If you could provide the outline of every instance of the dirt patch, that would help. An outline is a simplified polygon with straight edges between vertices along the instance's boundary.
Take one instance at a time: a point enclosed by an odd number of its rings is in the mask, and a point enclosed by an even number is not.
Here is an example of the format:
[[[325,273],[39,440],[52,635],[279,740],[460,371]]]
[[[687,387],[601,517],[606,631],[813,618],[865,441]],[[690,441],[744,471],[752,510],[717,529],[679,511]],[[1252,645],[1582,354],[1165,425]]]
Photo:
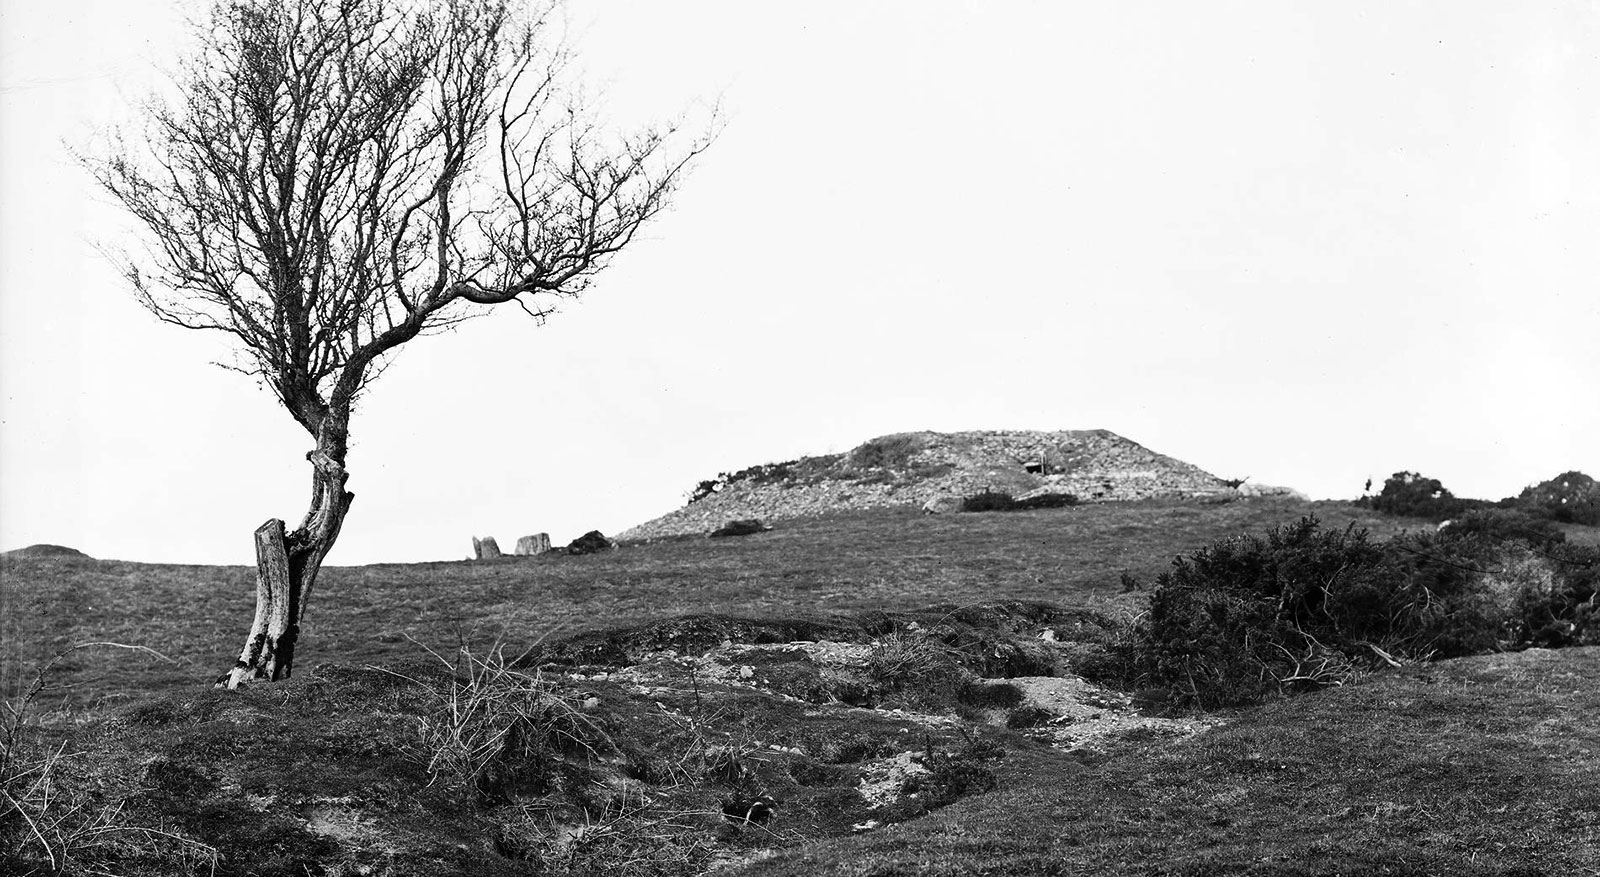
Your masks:
[[[1028,734],[1063,749],[1098,748],[1129,740],[1180,739],[1223,723],[1218,717],[1163,718],[1141,714],[1127,694],[1099,686],[1077,676],[1059,677],[1020,677],[1007,680],[1023,692],[1023,704],[1014,711],[1033,710],[1037,720],[1028,722]]]

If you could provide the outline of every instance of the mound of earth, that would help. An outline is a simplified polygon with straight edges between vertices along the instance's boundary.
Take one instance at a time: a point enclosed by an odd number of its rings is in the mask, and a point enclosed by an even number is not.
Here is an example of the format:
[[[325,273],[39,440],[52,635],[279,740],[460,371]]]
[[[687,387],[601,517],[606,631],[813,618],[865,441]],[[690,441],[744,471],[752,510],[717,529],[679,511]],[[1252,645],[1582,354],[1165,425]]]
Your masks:
[[[1086,502],[1181,497],[1230,497],[1238,495],[1223,480],[1193,465],[1155,452],[1108,430],[1069,431],[978,431],[953,433],[919,432],[894,434],[873,439],[848,452],[756,466],[701,482],[686,507],[620,533],[619,539],[633,540],[706,533],[728,520],[741,519],[783,520],[837,511],[921,505],[941,497],[963,497],[986,491],[1002,491],[1020,499],[1045,494],[1071,494]]]
[[[0,557],[15,558],[61,558],[94,559],[88,555],[76,549],[52,544],[35,544],[24,548],[16,549],[0,553]]]

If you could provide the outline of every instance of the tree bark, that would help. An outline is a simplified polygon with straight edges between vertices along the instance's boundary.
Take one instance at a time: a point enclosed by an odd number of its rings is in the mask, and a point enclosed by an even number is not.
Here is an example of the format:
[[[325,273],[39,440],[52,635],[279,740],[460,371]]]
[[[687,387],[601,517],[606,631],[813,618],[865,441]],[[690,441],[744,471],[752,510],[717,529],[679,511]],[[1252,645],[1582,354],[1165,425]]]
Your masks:
[[[236,688],[242,683],[254,680],[276,681],[290,677],[304,612],[324,559],[337,538],[354,496],[343,488],[349,475],[344,468],[348,415],[331,419],[318,432],[318,447],[306,456],[313,466],[313,493],[310,507],[300,526],[287,534],[283,520],[270,519],[256,530],[257,576],[257,602],[254,620],[239,657],[232,669],[218,680],[218,687]]]

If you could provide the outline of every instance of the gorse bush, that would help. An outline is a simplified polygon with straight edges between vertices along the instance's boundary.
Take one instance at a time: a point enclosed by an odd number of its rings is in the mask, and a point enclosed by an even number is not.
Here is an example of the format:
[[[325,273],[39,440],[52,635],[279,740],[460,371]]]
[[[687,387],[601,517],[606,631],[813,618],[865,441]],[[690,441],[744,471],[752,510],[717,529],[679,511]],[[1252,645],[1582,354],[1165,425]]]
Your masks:
[[[1470,511],[1453,520],[1439,532],[1454,545],[1465,545],[1473,541],[1493,544],[1504,543],[1515,540],[1533,548],[1547,549],[1566,541],[1566,534],[1549,520],[1516,508],[1493,508]]]
[[[1436,479],[1424,477],[1417,472],[1397,472],[1386,480],[1380,494],[1373,498],[1371,504],[1374,509],[1387,514],[1440,520],[1460,514],[1473,505],[1473,501],[1458,499]]]
[[[1582,549],[1549,556],[1544,550],[1560,543],[1503,536],[1517,521],[1489,516],[1474,519],[1458,532],[1412,534],[1377,543],[1363,530],[1325,531],[1313,517],[1257,536],[1233,537],[1178,560],[1157,579],[1148,614],[1123,649],[1136,685],[1164,689],[1174,703],[1211,707],[1246,703],[1274,693],[1337,685],[1368,668],[1402,659],[1451,657],[1530,645],[1564,645],[1588,641],[1594,611],[1596,564]]]
[[[1569,471],[1536,485],[1524,489],[1518,497],[1503,501],[1502,505],[1510,505],[1525,512],[1559,522],[1600,527],[1600,484],[1593,478],[1578,471]]]

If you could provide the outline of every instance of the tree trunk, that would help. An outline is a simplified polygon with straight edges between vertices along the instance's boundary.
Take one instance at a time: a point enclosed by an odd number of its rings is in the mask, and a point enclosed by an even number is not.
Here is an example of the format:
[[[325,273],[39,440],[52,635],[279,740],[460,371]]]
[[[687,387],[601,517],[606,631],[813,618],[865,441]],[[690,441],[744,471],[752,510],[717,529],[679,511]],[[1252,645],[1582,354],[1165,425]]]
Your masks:
[[[257,562],[257,602],[254,620],[240,655],[233,668],[218,681],[218,687],[234,688],[249,680],[280,680],[291,676],[296,645],[306,606],[324,559],[334,543],[354,497],[343,489],[348,476],[344,466],[347,438],[345,416],[318,431],[318,448],[307,455],[313,467],[313,493],[310,508],[300,526],[287,534],[283,520],[270,519],[255,531]]]

